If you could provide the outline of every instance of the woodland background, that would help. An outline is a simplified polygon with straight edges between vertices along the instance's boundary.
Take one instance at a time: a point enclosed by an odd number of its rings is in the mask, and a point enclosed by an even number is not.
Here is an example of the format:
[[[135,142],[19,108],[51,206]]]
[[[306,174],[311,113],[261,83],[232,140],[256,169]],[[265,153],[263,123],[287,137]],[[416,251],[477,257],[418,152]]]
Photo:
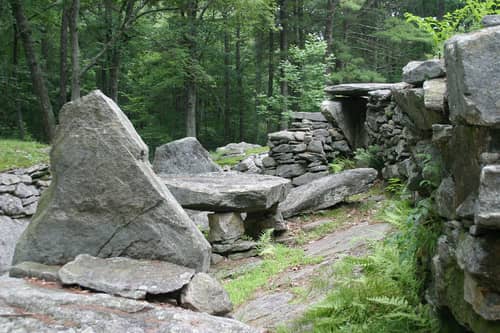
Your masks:
[[[268,132],[284,127],[289,111],[318,112],[325,85],[347,82],[395,82],[400,80],[401,69],[408,61],[423,59],[440,54],[432,34],[418,28],[405,13],[440,19],[447,13],[463,7],[467,1],[456,0],[110,0],[0,0],[0,137],[28,139],[49,142],[53,135],[58,112],[64,103],[97,88],[116,101],[128,115],[145,141],[152,147],[187,135],[196,136],[209,149],[234,141],[265,143]]]

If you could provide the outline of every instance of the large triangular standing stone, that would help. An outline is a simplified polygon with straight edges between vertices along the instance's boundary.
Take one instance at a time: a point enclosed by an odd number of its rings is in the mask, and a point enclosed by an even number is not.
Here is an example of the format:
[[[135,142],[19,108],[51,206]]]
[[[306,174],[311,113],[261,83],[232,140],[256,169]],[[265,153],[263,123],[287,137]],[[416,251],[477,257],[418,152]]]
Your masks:
[[[97,90],[84,97],[65,105],[60,113],[60,123],[51,153],[51,163],[53,179],[50,187],[44,192],[37,211],[31,223],[22,236],[16,247],[14,262],[33,261],[48,264],[64,264],[72,260],[78,255],[84,253],[103,258],[123,256],[139,259],[153,259],[167,261],[206,272],[210,258],[210,245],[161,181],[155,175],[148,160],[148,149],[127,118],[115,103]]]

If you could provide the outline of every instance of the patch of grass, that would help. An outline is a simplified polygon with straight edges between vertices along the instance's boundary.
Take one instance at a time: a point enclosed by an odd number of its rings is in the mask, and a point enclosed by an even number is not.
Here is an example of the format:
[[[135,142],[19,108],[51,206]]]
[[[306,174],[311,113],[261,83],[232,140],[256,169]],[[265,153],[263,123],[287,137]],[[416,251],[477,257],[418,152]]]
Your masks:
[[[247,271],[234,279],[227,280],[223,282],[224,286],[230,297],[234,305],[238,305],[244,302],[250,298],[256,290],[267,285],[271,278],[291,267],[319,263],[322,258],[307,256],[302,249],[288,247],[281,244],[268,244],[266,247],[261,249],[263,260],[258,266]]]
[[[362,201],[369,200],[371,196],[372,197],[378,196],[382,196],[386,194],[386,190],[383,185],[383,182],[376,182],[368,191],[350,196],[349,195],[348,200],[349,202]]]
[[[221,166],[228,166],[232,167],[236,165],[249,156],[268,152],[269,151],[269,147],[265,146],[263,147],[253,148],[245,151],[245,154],[240,156],[236,156],[224,157],[221,153],[213,152],[210,153],[211,157],[214,161],[216,163],[220,165]]]
[[[332,221],[323,224],[312,230],[307,232],[301,230],[297,235],[295,241],[297,245],[303,245],[308,243],[311,241],[319,239],[331,233],[340,227],[344,223],[341,221]]]
[[[428,257],[429,245],[434,243],[437,232],[423,221],[432,221],[432,215],[423,204],[414,208],[405,200],[392,200],[380,215],[382,219],[397,227],[398,231],[383,242],[373,243],[371,254],[358,258],[348,256],[333,266],[329,280],[333,280],[335,287],[321,304],[314,307],[291,329],[281,328],[279,332],[331,332],[388,333],[411,332],[424,333],[439,332],[439,324],[430,306],[421,303],[424,279],[418,274],[423,256]],[[418,218],[421,223],[415,223]]]
[[[35,142],[14,140],[0,140],[0,171],[5,171],[10,169],[28,167],[40,163],[48,163],[49,160],[48,151],[49,146]]]
[[[373,200],[369,200],[370,196],[383,194],[383,190],[380,190],[380,186],[376,186],[368,192],[352,196],[348,198],[347,202],[340,205],[333,209],[327,210],[314,214],[303,215],[301,218],[303,222],[325,218],[327,219],[331,219],[332,221],[323,224],[312,230],[307,232],[301,231],[296,235],[295,244],[302,245],[311,241],[319,239],[333,232],[340,227],[351,221],[354,215],[360,214],[364,215],[369,214],[372,210],[376,209],[377,203]],[[377,221],[381,219],[378,218],[378,211],[374,214]]]
[[[356,162],[353,160],[348,158],[344,158],[340,157],[341,158],[336,158],[334,161],[329,164],[329,167],[330,173],[338,173],[344,171],[344,170],[353,169],[356,167]]]

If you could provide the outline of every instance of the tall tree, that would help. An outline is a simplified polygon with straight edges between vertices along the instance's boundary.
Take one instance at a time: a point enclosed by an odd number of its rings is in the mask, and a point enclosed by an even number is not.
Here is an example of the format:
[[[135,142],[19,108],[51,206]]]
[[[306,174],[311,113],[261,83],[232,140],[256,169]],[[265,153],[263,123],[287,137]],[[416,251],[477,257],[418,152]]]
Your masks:
[[[12,86],[14,93],[14,101],[17,117],[18,126],[19,130],[19,136],[21,140],[24,140],[25,134],[25,130],[22,110],[19,102],[17,101],[18,97],[18,69],[19,71],[18,65],[19,61],[18,48],[18,39],[19,33],[16,25],[14,22],[13,27],[13,35],[12,58],[12,71],[11,75],[14,82],[11,86]]]
[[[61,15],[60,39],[59,60],[59,108],[63,106],[67,101],[67,79],[68,70],[67,65],[68,39],[69,17],[69,7],[67,4],[67,0],[63,0],[62,4]]]
[[[72,72],[71,95],[71,100],[75,100],[80,98],[80,74],[79,53],[78,30],[78,22],[80,6],[80,0],[73,0],[70,13],[71,15],[69,22],[72,56],[71,54],[72,64]]]
[[[31,30],[27,19],[25,15],[21,0],[9,0],[14,17],[22,40],[26,58],[28,62],[30,70],[33,87],[38,98],[41,109],[44,126],[45,135],[48,141],[51,142],[55,136],[55,119],[45,80],[34,49],[34,43],[32,37]]]
[[[224,108],[223,112],[224,128],[223,130],[224,134],[224,139],[226,142],[230,141],[230,127],[231,123],[230,119],[231,111],[231,100],[230,102],[231,82],[230,77],[231,67],[230,54],[231,56],[230,41],[230,35],[228,17],[228,13],[224,11],[223,15],[224,21],[224,42],[223,40],[224,48]]]
[[[335,8],[337,0],[327,0],[327,5],[325,31],[324,33],[326,44],[325,60],[327,60],[333,56],[333,23],[335,11]],[[332,67],[327,65],[326,70],[327,75],[333,71]]]
[[[288,57],[288,9],[287,0],[280,0],[279,7],[280,36],[280,60],[282,65],[287,61]],[[288,125],[288,120],[287,116],[288,108],[288,84],[285,71],[283,66],[280,66],[280,90],[281,96],[283,100],[281,104],[280,117],[280,129],[286,129]]]
[[[197,63],[197,39],[198,29],[197,25],[198,13],[198,2],[195,0],[188,0],[186,8],[186,16],[188,24],[188,30],[185,36],[185,41],[187,45],[189,57],[190,57],[188,65],[186,69],[187,79],[185,84],[186,88],[186,136],[195,137],[197,136],[196,116],[197,94],[197,90],[196,73],[193,71]]]

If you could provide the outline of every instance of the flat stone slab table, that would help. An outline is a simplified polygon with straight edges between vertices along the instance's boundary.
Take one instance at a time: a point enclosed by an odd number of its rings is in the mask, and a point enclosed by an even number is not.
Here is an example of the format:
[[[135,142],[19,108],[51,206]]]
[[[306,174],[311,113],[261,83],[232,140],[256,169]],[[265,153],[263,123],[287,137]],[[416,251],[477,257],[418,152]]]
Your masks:
[[[350,96],[354,97],[367,96],[372,91],[380,90],[403,89],[411,85],[404,83],[353,83],[351,84],[343,84],[325,87],[324,91],[331,96],[339,95],[344,96]]]
[[[288,192],[290,181],[286,179],[272,176],[253,174],[249,174],[234,172],[216,172],[212,173],[177,175],[171,175],[159,174],[162,180],[180,204],[182,207],[197,210],[220,212],[255,212],[268,210],[280,202],[284,200]]]
[[[216,213],[243,212],[248,213],[245,222],[245,228],[249,234],[257,234],[264,229],[270,227],[280,230],[280,225],[284,225],[283,219],[277,208],[279,203],[285,199],[291,186],[290,180],[279,177],[264,175],[233,172],[216,172],[200,174],[172,175],[159,174],[162,180],[182,207],[196,210],[211,211]]]

